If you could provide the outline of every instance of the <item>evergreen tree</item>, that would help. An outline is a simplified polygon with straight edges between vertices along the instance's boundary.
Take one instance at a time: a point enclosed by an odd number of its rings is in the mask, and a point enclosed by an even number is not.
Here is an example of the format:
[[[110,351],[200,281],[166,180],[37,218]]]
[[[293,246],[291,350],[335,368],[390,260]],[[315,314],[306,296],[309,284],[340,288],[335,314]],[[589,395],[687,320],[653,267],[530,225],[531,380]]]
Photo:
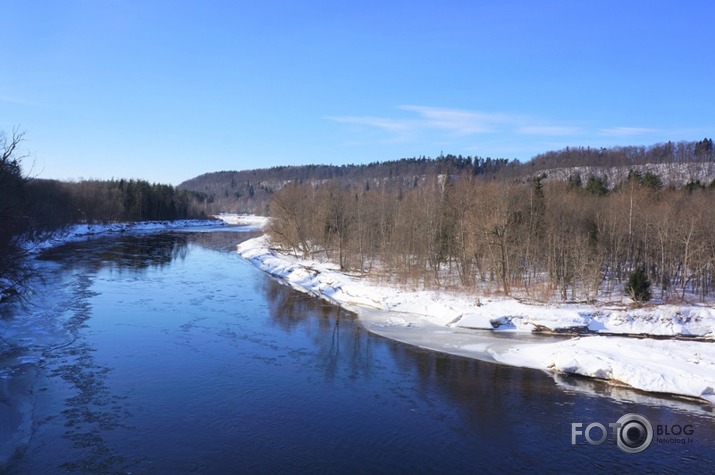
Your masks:
[[[584,191],[589,194],[600,196],[606,195],[608,192],[605,182],[603,178],[591,176],[588,180],[585,187]]]
[[[657,175],[651,172],[646,172],[643,176],[641,180],[642,185],[649,188],[656,190],[660,189],[662,186],[662,182],[661,178]]]
[[[651,284],[643,267],[639,267],[630,273],[624,289],[627,294],[637,302],[646,302],[650,300],[652,296],[650,290]]]

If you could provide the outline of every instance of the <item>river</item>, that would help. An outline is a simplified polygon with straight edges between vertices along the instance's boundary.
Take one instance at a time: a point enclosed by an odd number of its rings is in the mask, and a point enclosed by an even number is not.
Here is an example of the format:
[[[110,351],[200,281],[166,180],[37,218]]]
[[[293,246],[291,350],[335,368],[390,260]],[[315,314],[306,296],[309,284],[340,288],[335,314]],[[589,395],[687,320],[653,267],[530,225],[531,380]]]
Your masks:
[[[641,393],[578,377],[555,377],[540,371],[504,366],[423,350],[367,333],[350,313],[285,287],[241,259],[235,252],[235,243],[256,235],[238,228],[175,232],[138,236],[128,235],[65,245],[46,252],[37,263],[43,275],[28,303],[4,309],[0,322],[0,473],[271,473],[282,472],[345,473],[488,473],[522,471],[555,472],[710,472],[715,464],[715,429],[712,405]],[[628,413],[644,414],[658,432],[649,448],[635,455],[620,450],[611,434],[598,446],[572,431],[576,422],[582,430],[595,421],[606,426]],[[589,433],[592,439],[599,439],[598,427]]]

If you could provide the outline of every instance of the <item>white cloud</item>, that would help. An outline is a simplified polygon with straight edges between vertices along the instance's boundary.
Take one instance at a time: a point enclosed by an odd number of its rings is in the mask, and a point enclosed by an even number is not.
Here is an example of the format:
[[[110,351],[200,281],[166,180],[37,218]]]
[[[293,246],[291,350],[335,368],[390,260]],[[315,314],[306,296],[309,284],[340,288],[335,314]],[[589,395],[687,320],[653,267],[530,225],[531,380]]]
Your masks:
[[[593,140],[599,137],[626,137],[658,133],[663,134],[662,130],[643,127],[588,127],[577,125],[553,123],[547,119],[501,112],[492,112],[420,105],[402,105],[397,107],[401,114],[397,113],[391,117],[363,116],[352,116],[348,115],[328,117],[328,119],[339,123],[357,125],[380,130],[390,135],[389,141],[405,142],[427,137],[433,142],[468,137],[479,140],[479,144],[496,137],[508,137],[512,138],[530,136],[534,141],[540,138],[572,140],[576,137]]]
[[[398,119],[383,118],[367,116],[332,116],[327,118],[340,123],[362,125],[373,127],[387,131],[398,132],[403,132],[407,131],[411,128],[411,124],[407,121]]]
[[[431,131],[440,131],[459,136],[470,136],[500,133],[505,134],[521,134],[541,136],[571,136],[583,133],[583,128],[566,125],[543,125],[538,121],[522,116],[499,112],[489,112],[439,107],[415,105],[402,105],[397,108],[415,115],[407,118],[391,117],[361,116],[332,116],[327,119],[340,123],[367,126],[379,129],[387,132],[399,134],[403,139]]]
[[[408,105],[402,105],[399,109],[415,112],[419,114],[421,123],[428,128],[434,128],[448,131],[462,135],[467,135],[487,133],[496,131],[498,125],[508,123],[516,119],[506,114],[498,113],[489,113],[478,111],[471,111],[458,109]]]

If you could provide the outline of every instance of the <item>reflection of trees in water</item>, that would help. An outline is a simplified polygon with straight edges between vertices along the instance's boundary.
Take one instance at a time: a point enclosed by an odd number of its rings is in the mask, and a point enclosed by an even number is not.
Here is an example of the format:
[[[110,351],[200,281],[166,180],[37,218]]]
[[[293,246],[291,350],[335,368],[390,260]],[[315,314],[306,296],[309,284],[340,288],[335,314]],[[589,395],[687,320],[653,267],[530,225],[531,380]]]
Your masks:
[[[342,376],[352,379],[370,379],[376,357],[374,353],[384,348],[391,357],[399,374],[393,383],[388,374],[383,390],[399,397],[421,397],[425,408],[438,412],[444,407],[444,399],[434,400],[434,394],[442,394],[460,410],[457,424],[468,426],[490,440],[495,427],[518,426],[525,406],[549,393],[554,395],[553,381],[541,372],[509,367],[433,352],[369,334],[355,319],[353,315],[321,300],[295,291],[273,279],[265,278],[262,287],[269,303],[272,323],[289,333],[306,333],[319,349],[316,359],[324,367],[326,378],[331,379]],[[417,388],[404,388],[404,381],[416,380]],[[414,378],[404,378],[408,374],[413,374]]]
[[[355,315],[320,299],[300,293],[270,278],[264,278],[261,284],[269,306],[269,314],[273,323],[288,333],[303,332],[318,349],[314,364],[324,368],[327,380],[342,376],[352,379],[362,377],[369,378],[373,359],[371,343],[374,339],[355,320]]]
[[[497,437],[507,437],[501,427],[518,427],[522,416],[524,405],[554,393],[552,381],[541,372],[510,367],[421,349],[389,340],[387,346],[399,369],[407,373],[414,373],[419,385],[415,393],[422,395],[439,393],[444,395],[458,407],[462,409],[459,423],[470,427],[487,440]]]
[[[42,254],[41,259],[56,261],[69,268],[85,268],[89,270],[96,271],[106,267],[112,267],[121,270],[140,270],[152,267],[162,267],[177,259],[184,259],[188,251],[188,236],[183,233],[164,233],[142,236],[130,235],[68,244],[47,250]]]
[[[573,470],[573,460],[593,463],[593,452],[586,451],[575,453],[569,438],[570,422],[602,420],[606,422],[614,421],[627,412],[642,412],[658,423],[674,416],[673,423],[684,423],[657,401],[641,404],[630,396],[623,401],[613,400],[606,393],[599,395],[559,389],[551,376],[541,371],[495,364],[431,351],[370,335],[348,314],[339,312],[337,308],[318,299],[297,292],[267,277],[260,285],[269,305],[272,323],[297,339],[307,334],[319,349],[306,363],[319,365],[328,380],[353,379],[359,384],[375,384],[376,396],[383,404],[394,404],[395,410],[404,410],[406,401],[415,416],[413,424],[434,438],[434,449],[455,454],[470,453],[468,460],[483,459],[486,472],[502,465],[526,467],[533,463],[566,472]],[[673,448],[666,456],[648,462],[656,465],[677,454]],[[700,433],[709,436],[713,433],[703,428]],[[518,462],[503,463],[505,456]],[[698,418],[698,431],[705,422]],[[461,434],[456,442],[453,433]]]
[[[522,448],[535,446],[534,441],[570,429],[563,421],[579,422],[596,414],[603,420],[616,419],[626,412],[642,412],[658,424],[674,416],[669,410],[677,410],[673,424],[683,420],[677,413],[686,413],[690,416],[711,418],[710,405],[680,400],[672,397],[645,394],[629,388],[619,388],[605,382],[576,376],[552,376],[542,371],[508,366],[429,351],[387,340],[386,344],[400,371],[416,374],[419,385],[415,393],[421,395],[442,394],[459,408],[459,424],[463,424],[494,445],[494,451],[506,447]],[[553,461],[554,467],[558,467],[568,452],[568,442],[547,454],[541,453],[537,455]],[[483,445],[480,449],[485,455],[489,453],[489,448]],[[714,433],[710,423],[709,435]]]
[[[94,271],[107,267],[112,267],[122,270],[140,270],[152,267],[162,267],[178,259],[182,260],[188,255],[189,245],[197,245],[211,250],[235,252],[236,244],[248,238],[255,237],[257,232],[218,231],[205,232],[164,232],[156,234],[115,236],[66,244],[44,251],[39,258],[59,262],[69,268],[87,268]],[[81,254],[82,260],[77,259]]]

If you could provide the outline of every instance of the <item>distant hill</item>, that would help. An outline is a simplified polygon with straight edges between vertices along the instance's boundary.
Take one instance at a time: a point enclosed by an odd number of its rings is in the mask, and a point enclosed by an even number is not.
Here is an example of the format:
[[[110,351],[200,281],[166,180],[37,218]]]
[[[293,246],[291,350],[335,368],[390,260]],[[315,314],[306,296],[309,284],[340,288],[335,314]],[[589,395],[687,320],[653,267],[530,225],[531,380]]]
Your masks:
[[[339,180],[347,184],[369,187],[414,187],[427,177],[443,174],[452,175],[467,173],[484,176],[493,176],[502,175],[507,168],[515,168],[519,166],[519,162],[515,160],[447,155],[433,159],[425,157],[404,159],[363,165],[320,165],[284,166],[262,169],[235,171],[221,171],[204,174],[181,183],[178,188],[192,191],[204,205],[207,213],[232,212],[265,214],[271,194],[293,181],[318,184],[330,180]]]
[[[226,212],[267,214],[270,195],[290,182],[309,182],[316,185],[329,180],[339,180],[347,184],[369,187],[395,187],[404,188],[416,186],[428,177],[469,173],[482,179],[525,180],[540,177],[545,180],[561,180],[585,184],[590,177],[600,178],[610,190],[633,174],[644,176],[648,174],[658,176],[661,186],[709,186],[715,179],[715,152],[711,138],[696,142],[670,142],[647,146],[634,146],[606,148],[575,147],[541,154],[524,163],[503,158],[496,159],[457,155],[442,155],[436,158],[411,158],[360,165],[319,165],[283,166],[264,169],[213,172],[204,174],[181,183],[178,188],[192,191],[207,214]]]

